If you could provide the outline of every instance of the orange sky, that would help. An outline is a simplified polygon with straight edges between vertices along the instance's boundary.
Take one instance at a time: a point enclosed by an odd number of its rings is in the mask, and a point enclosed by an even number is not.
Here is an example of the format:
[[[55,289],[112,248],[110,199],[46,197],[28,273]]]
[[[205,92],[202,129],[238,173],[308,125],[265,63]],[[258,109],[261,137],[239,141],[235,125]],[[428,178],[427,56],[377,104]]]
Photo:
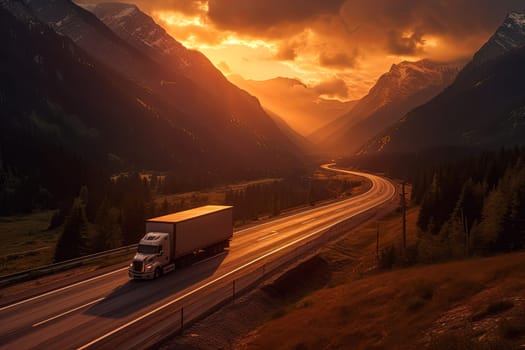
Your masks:
[[[388,70],[392,64],[405,60],[416,60],[424,58],[439,60],[452,60],[468,58],[487,40],[511,10],[524,10],[523,0],[458,0],[454,1],[380,0],[354,1],[348,0],[129,0],[149,14],[175,38],[186,46],[201,51],[226,75],[237,74],[246,79],[264,80],[279,76],[299,79],[310,86],[323,85],[327,87],[325,96],[343,100],[356,99],[364,96],[380,75]]]

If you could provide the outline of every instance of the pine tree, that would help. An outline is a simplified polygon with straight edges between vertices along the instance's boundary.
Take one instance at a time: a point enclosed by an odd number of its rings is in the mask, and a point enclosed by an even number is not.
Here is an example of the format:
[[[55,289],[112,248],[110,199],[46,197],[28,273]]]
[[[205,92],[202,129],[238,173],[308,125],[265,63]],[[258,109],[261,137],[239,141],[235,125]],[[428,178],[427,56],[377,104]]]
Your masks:
[[[86,216],[85,209],[85,205],[81,198],[77,197],[74,201],[69,214],[65,222],[63,231],[57,243],[54,260],[57,262],[71,259],[79,257],[87,251],[88,222]]]
[[[104,199],[98,210],[95,220],[96,230],[90,240],[89,248],[91,252],[98,252],[112,249],[120,247],[123,241],[121,225],[121,215],[119,210],[113,207],[111,207],[108,200]]]

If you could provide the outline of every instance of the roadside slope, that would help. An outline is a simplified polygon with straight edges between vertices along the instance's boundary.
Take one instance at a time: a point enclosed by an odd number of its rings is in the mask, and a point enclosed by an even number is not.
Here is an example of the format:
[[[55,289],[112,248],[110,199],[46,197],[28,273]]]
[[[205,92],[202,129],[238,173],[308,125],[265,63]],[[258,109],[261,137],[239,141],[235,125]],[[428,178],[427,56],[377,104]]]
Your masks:
[[[496,348],[515,349],[525,344],[525,299],[522,294],[525,287],[525,252],[396,270],[387,272],[375,270],[375,243],[377,222],[370,222],[353,231],[340,241],[325,248],[317,255],[260,289],[249,294],[191,327],[182,334],[164,343],[161,349],[208,349],[219,348],[252,349],[282,348],[289,349],[395,349],[399,348],[408,349],[489,349]],[[380,248],[398,243],[401,223],[399,214],[394,213],[379,222]],[[416,207],[408,212],[408,241],[415,240],[415,222],[418,212]]]

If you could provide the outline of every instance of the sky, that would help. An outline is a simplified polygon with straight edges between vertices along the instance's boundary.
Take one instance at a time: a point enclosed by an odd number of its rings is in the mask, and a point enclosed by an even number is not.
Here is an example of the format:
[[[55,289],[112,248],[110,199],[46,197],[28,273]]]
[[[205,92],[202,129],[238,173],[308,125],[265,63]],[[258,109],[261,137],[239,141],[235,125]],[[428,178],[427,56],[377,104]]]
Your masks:
[[[264,80],[280,77],[297,78],[309,86],[322,90],[325,97],[343,100],[358,99],[365,95],[381,74],[389,70],[391,65],[406,60],[414,61],[425,58],[441,61],[466,60],[474,54],[500,25],[510,11],[525,11],[524,0],[359,0],[128,0],[150,15],[176,39],[187,47],[201,51],[226,75],[239,75],[245,79]]]

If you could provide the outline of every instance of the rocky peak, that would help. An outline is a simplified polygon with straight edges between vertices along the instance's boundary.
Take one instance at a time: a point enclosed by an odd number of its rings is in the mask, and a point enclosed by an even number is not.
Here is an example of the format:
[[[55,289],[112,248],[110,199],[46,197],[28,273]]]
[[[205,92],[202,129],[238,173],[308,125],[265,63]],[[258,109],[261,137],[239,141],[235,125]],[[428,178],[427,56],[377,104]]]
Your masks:
[[[525,14],[516,12],[511,12],[494,34],[482,47],[474,56],[473,63],[477,64],[481,64],[485,62],[496,58],[509,52],[525,46]]]

